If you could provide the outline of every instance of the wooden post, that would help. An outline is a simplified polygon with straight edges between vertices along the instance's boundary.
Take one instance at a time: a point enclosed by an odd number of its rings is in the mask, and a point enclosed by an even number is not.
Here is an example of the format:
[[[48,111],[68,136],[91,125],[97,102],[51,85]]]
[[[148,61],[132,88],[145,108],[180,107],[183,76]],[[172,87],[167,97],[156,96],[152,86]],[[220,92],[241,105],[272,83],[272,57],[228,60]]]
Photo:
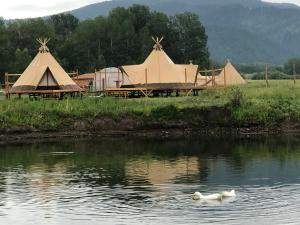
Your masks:
[[[187,83],[187,71],[185,67],[185,83]]]
[[[106,67],[105,70],[105,89],[107,89],[107,76]]]
[[[212,66],[212,86],[215,86],[215,75],[214,66]]]
[[[117,75],[118,73],[118,88],[120,88],[121,87],[120,82],[120,75],[119,70],[120,72],[119,68],[117,68],[118,70]]]
[[[266,87],[269,87],[268,76],[268,66],[266,63],[265,70],[265,77],[266,83]]]
[[[102,90],[105,91],[105,79],[102,79]]]
[[[226,78],[226,65],[224,68],[224,87],[228,86],[227,85]]]
[[[146,67],[145,72],[145,82],[147,88],[148,80],[148,72]]]
[[[205,71],[205,84],[206,90],[208,85],[207,82],[208,82],[207,77],[207,71]]]
[[[79,73],[77,68],[76,72],[77,84],[79,80]]]
[[[296,84],[296,66],[297,65],[293,64],[293,76],[294,84]]]
[[[94,79],[94,91],[96,94],[97,90],[97,84],[96,86],[97,78],[97,71],[95,68]]]
[[[199,69],[198,67],[197,71],[194,82],[194,85],[195,87],[198,86],[198,77],[199,73]]]
[[[9,73],[5,72],[5,90],[7,94],[8,92],[8,88],[9,90],[8,83],[8,74]]]
[[[99,82],[99,91],[103,90],[102,83],[102,74],[100,69],[99,74],[100,77]]]

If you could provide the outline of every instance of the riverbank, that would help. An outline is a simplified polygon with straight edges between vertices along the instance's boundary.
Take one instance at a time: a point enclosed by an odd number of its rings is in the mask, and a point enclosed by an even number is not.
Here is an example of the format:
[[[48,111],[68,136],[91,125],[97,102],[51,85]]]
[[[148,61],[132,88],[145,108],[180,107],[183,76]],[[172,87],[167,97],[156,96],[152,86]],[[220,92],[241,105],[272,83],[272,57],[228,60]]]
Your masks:
[[[34,136],[41,138],[49,136],[53,137],[63,135],[77,136],[76,135],[124,136],[128,135],[141,136],[163,135],[170,136],[174,135],[219,134],[227,133],[231,134],[246,134],[300,132],[300,83],[295,85],[290,81],[270,81],[270,87],[266,88],[264,81],[251,81],[248,85],[223,89],[209,90],[201,92],[199,96],[191,97],[183,97],[131,99],[101,98],[66,99],[62,101],[50,100],[31,101],[27,98],[22,99],[0,100],[0,140]]]

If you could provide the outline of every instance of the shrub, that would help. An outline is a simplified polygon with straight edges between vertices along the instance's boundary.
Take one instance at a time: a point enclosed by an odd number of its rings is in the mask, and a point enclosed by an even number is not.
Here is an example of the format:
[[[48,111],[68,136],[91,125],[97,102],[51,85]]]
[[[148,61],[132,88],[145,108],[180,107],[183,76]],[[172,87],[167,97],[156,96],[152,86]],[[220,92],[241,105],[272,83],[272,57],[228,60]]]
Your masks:
[[[170,118],[176,118],[178,115],[178,110],[176,106],[172,105],[166,105],[168,106],[164,106],[156,108],[151,111],[151,114],[153,118],[165,118],[163,119]]]
[[[234,87],[230,89],[229,105],[231,105],[233,107],[238,107],[242,105],[244,103],[245,99],[244,93],[243,93],[239,87]]]

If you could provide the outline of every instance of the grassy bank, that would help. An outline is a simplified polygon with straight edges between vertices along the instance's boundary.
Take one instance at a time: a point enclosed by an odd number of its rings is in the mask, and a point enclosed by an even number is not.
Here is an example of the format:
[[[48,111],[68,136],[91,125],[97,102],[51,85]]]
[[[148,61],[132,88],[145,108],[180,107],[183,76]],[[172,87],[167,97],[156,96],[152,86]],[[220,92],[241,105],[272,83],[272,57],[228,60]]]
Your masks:
[[[293,122],[300,122],[300,83],[294,84],[290,81],[270,81],[270,87],[266,88],[265,82],[261,81],[251,81],[247,85],[222,89],[202,91],[198,97],[184,97],[129,99],[105,98],[92,98],[86,97],[82,99],[67,99],[62,101],[50,100],[30,101],[28,98],[7,100],[0,100],[0,128],[12,128],[17,127],[30,128],[41,130],[71,129],[75,121],[84,120],[91,122],[96,119],[109,118],[119,122],[127,118],[146,122],[148,126],[152,123],[157,125],[180,122],[186,127],[190,126],[195,127],[200,126],[205,123],[208,127],[210,123],[216,126],[243,126],[279,124],[288,121]]]

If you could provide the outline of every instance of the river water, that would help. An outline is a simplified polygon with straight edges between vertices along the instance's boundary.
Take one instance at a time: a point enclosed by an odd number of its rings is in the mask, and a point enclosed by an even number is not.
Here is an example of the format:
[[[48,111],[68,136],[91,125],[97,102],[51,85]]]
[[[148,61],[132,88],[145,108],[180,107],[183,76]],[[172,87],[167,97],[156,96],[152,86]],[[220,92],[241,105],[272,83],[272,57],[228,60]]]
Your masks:
[[[192,140],[120,140],[116,139],[96,140],[60,140],[56,142],[20,145],[0,145],[0,225],[30,225],[45,224],[54,225],[135,224],[273,224],[300,224],[300,142],[290,137],[286,140],[266,139],[258,141],[236,140],[230,138],[216,139],[202,139]],[[194,201],[191,197],[196,190],[204,194],[215,193],[235,189],[237,194],[236,198],[228,198],[221,201]]]

